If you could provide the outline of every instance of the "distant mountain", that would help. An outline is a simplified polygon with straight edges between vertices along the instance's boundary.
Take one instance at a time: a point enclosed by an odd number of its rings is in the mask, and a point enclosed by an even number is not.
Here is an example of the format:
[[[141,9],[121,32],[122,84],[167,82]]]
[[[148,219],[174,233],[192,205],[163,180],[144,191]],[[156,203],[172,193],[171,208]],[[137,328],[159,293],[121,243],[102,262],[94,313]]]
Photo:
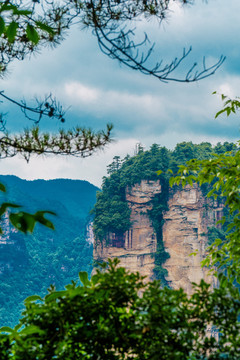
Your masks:
[[[55,212],[57,216],[49,216],[55,225],[55,230],[53,231],[38,224],[32,235],[23,235],[11,227],[7,218],[2,219],[2,226],[5,232],[0,238],[0,325],[14,325],[17,321],[21,312],[23,301],[26,297],[34,293],[41,294],[46,294],[48,287],[53,283],[59,290],[72,279],[76,278],[79,271],[84,270],[90,273],[92,269],[92,244],[85,241],[86,226],[90,218],[89,211],[94,205],[98,188],[86,181],[64,179],[27,181],[14,176],[0,176],[0,181],[6,185],[8,194],[0,194],[0,201],[10,201],[22,205],[25,211],[34,212],[38,210],[50,210]]]

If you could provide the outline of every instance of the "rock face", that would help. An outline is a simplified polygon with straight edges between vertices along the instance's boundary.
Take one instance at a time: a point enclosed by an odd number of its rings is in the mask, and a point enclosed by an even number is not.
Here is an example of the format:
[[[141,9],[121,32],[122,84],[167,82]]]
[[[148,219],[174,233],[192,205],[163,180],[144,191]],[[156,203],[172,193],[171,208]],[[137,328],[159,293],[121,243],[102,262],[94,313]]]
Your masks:
[[[161,192],[161,186],[159,181],[142,181],[142,183],[126,189],[126,199],[131,210],[131,221],[133,225],[130,230],[123,234],[117,236],[114,234],[110,234],[110,240],[108,245],[104,242],[95,244],[94,251],[94,259],[100,259],[106,262],[108,258],[114,259],[113,258],[117,257],[121,260],[121,265],[133,272],[138,270],[142,275],[147,277],[146,280],[150,280],[153,277],[154,261],[152,254],[156,252],[157,242],[157,238],[147,213],[151,208],[151,201],[155,195]]]
[[[222,215],[222,206],[216,203],[210,203],[208,199],[204,197],[201,190],[196,183],[192,187],[188,185],[183,189],[170,190],[168,205],[169,210],[164,213],[164,222],[162,236],[165,250],[169,253],[170,257],[164,265],[168,272],[167,280],[170,286],[176,289],[182,287],[189,295],[192,291],[192,287],[191,282],[198,282],[203,279],[215,286],[215,277],[208,275],[208,270],[201,267],[201,261],[203,260],[207,245],[207,231],[209,226],[213,226],[216,220],[220,219]],[[154,268],[154,254],[157,248],[157,238],[151,222],[148,216],[148,211],[152,208],[151,201],[155,195],[161,192],[161,186],[159,181],[142,181],[141,183],[126,189],[126,199],[131,210],[131,216],[132,226],[130,230],[123,234],[110,234],[110,239],[107,244],[105,240],[101,243],[95,241],[94,254],[94,259],[100,259],[105,261],[109,258],[119,257],[121,265],[132,271],[139,271],[141,275],[146,276],[146,281],[152,280],[154,276],[153,272]],[[197,251],[197,256],[189,256],[193,251]]]
[[[215,277],[209,274],[209,270],[201,267],[201,262],[204,258],[208,241],[207,235],[208,227],[215,225],[215,219],[219,219],[222,214],[222,207],[215,203],[210,203],[208,199],[203,196],[202,192],[197,184],[193,184],[193,186],[188,185],[183,189],[175,191],[171,190],[168,203],[169,210],[164,215],[163,238],[165,250],[169,253],[170,257],[164,265],[168,272],[168,276],[166,279],[171,287],[176,289],[182,287],[189,295],[192,291],[192,282],[198,283],[203,279],[215,286]],[[188,256],[195,251],[197,252],[196,256]]]

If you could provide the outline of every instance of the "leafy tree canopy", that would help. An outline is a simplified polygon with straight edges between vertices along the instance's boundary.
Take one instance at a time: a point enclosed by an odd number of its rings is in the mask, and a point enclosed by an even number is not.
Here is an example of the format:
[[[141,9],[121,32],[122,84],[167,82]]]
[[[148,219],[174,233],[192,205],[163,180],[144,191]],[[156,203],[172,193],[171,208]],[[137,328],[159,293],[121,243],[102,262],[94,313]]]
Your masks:
[[[138,274],[130,274],[123,268],[116,268],[117,260],[109,263],[109,269],[104,272],[97,270],[90,280],[85,272],[79,272],[81,286],[74,282],[66,286],[65,290],[57,291],[52,287],[44,298],[37,295],[30,296],[25,301],[26,308],[23,313],[23,317],[14,329],[6,327],[1,327],[0,348],[1,359],[7,360],[46,359],[112,359],[120,360],[131,359],[202,360],[218,360],[222,358],[235,360],[239,358],[240,330],[238,321],[240,296],[238,290],[230,285],[211,291],[210,286],[202,281],[199,286],[195,285],[195,293],[189,297],[181,290],[161,289],[157,281],[147,284],[143,284],[143,278]]]

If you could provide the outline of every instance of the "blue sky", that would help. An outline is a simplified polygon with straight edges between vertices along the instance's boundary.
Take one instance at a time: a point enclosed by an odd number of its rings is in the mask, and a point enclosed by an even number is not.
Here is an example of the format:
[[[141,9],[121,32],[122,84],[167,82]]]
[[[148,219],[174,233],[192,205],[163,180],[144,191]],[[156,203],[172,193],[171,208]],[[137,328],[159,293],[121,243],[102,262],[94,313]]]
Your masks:
[[[198,61],[200,66],[204,55],[209,64],[215,63],[221,55],[226,55],[227,59],[215,75],[199,82],[190,84],[172,83],[165,84],[155,79],[131,70],[108,58],[100,52],[96,40],[90,31],[74,28],[64,42],[54,50],[47,49],[25,61],[11,64],[8,75],[2,80],[1,88],[12,97],[29,99],[51,92],[68,108],[66,127],[78,125],[101,129],[110,121],[114,124],[114,143],[101,152],[88,159],[60,158],[45,157],[41,158],[33,157],[29,164],[17,158],[1,160],[1,174],[14,174],[26,179],[63,177],[87,180],[100,187],[102,176],[106,175],[106,166],[115,154],[123,157],[128,153],[133,155],[136,142],[141,142],[147,149],[153,142],[172,148],[180,141],[192,141],[196,143],[207,141],[214,143],[221,141],[237,141],[240,137],[238,116],[229,118],[222,117],[215,120],[214,115],[221,107],[221,101],[217,96],[211,95],[215,90],[233,97],[240,95],[240,23],[239,19],[240,7],[240,0],[209,0],[208,3],[198,0],[197,5],[181,8],[174,4],[172,13],[168,20],[160,25],[153,21],[149,22],[143,21],[138,24],[139,33],[146,31],[156,43],[155,60],[162,58],[166,61],[181,55],[182,48],[192,45],[193,50],[188,62]],[[18,111],[6,103],[2,103],[1,110],[8,113],[9,128],[13,131],[19,131],[26,123]],[[43,129],[55,130],[60,126],[55,122],[51,123],[47,120],[41,124]],[[180,76],[182,69],[178,69]]]

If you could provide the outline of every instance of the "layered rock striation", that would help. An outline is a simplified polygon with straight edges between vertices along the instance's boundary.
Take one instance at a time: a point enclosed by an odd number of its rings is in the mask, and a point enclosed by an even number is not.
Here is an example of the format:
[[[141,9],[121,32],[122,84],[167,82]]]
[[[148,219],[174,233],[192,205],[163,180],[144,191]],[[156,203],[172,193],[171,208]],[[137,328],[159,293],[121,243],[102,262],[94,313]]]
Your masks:
[[[215,278],[208,274],[208,269],[201,268],[201,262],[204,258],[208,244],[207,232],[209,227],[214,225],[216,221],[220,219],[222,215],[222,206],[206,198],[197,184],[193,184],[192,187],[188,185],[183,189],[178,187],[169,190],[168,210],[163,214],[164,222],[162,230],[162,239],[165,249],[170,256],[163,266],[167,270],[168,274],[166,279],[170,287],[177,289],[181,287],[189,294],[192,292],[192,282],[198,282],[203,279],[215,286]],[[151,221],[148,214],[152,207],[152,201],[155,195],[161,193],[161,185],[159,181],[146,181],[142,180],[141,183],[126,189],[126,200],[131,211],[131,220],[132,226],[127,232],[120,234],[111,233],[108,241],[95,241],[94,252],[94,259],[107,261],[107,259],[116,257],[120,259],[120,265],[125,267],[131,271],[139,271],[141,275],[146,276],[146,281],[154,279],[154,255],[157,249],[157,237]],[[196,252],[196,256],[190,256],[192,252]]]
[[[151,201],[155,195],[161,192],[161,186],[159,181],[141,181],[141,183],[126,189],[126,199],[131,210],[131,219],[132,227],[125,233],[116,235],[111,233],[108,241],[95,241],[94,252],[94,259],[107,261],[108,257],[112,259],[116,257],[120,259],[122,266],[133,272],[138,271],[149,280],[153,277],[154,259],[153,255],[156,251],[157,245],[157,237],[150,220],[148,216],[148,212],[152,207]]]
[[[203,279],[215,286],[215,277],[209,274],[208,268],[202,268],[201,263],[206,254],[206,249],[208,245],[208,227],[215,225],[216,219],[220,219],[222,215],[222,206],[205,197],[197,183],[192,186],[188,185],[184,189],[171,190],[168,203],[169,210],[164,213],[163,238],[165,249],[170,255],[163,267],[168,270],[168,275],[166,279],[171,287],[177,289],[182,287],[189,295],[192,291],[192,282],[198,283]],[[189,255],[194,252],[195,256]]]

